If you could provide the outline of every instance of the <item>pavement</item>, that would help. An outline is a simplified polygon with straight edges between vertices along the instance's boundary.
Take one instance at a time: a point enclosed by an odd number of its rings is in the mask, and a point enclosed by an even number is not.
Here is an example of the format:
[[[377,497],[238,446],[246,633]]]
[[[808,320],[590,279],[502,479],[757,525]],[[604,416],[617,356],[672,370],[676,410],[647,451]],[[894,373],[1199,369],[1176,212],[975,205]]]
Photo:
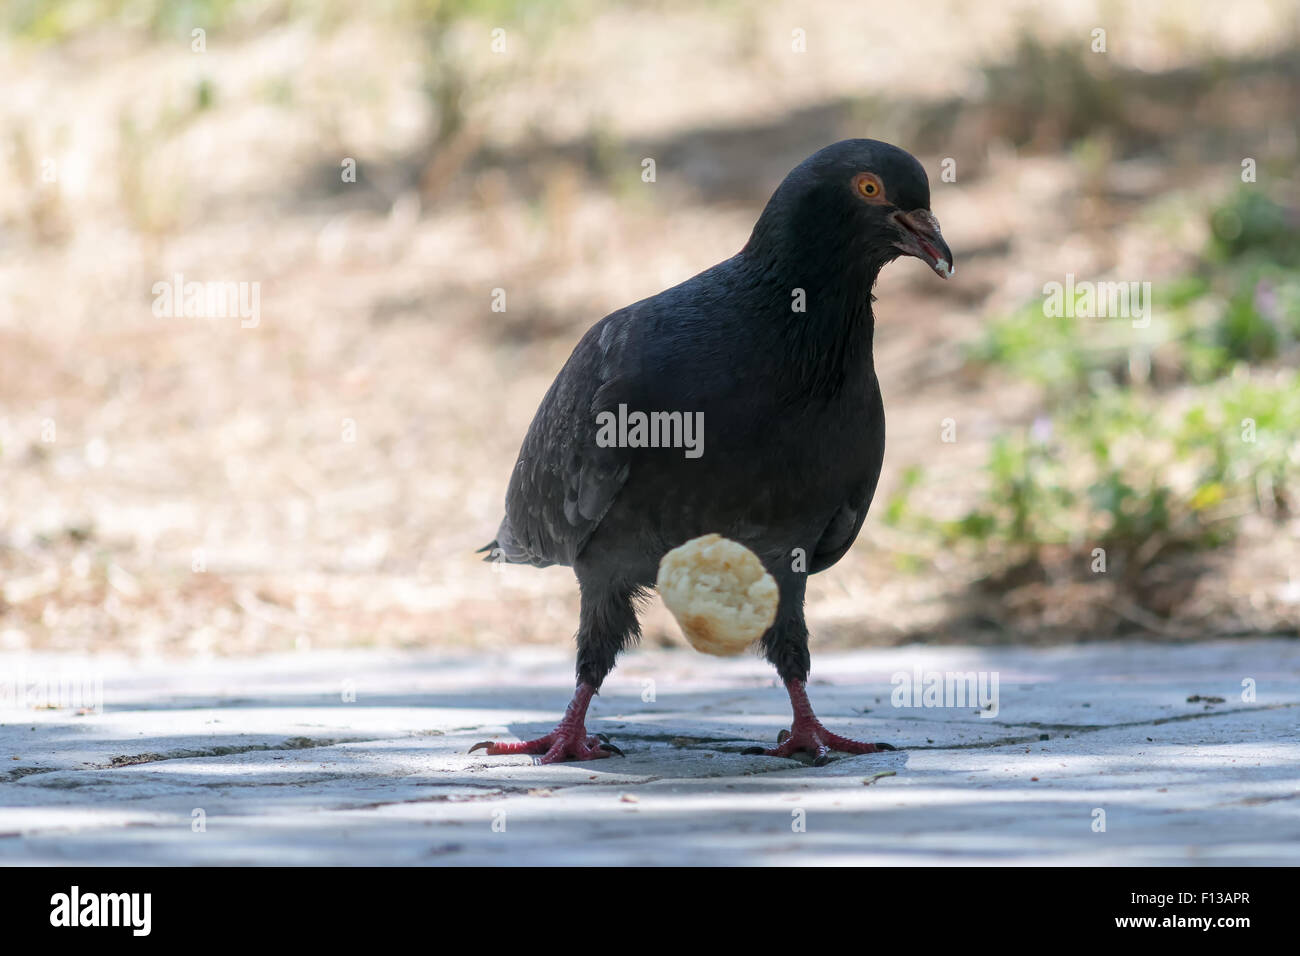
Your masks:
[[[552,728],[572,690],[572,656],[558,648],[469,653],[317,652],[233,659],[149,660],[36,653],[0,654],[0,865],[534,865],[538,864],[969,865],[1297,865],[1300,855],[1300,641],[1263,639],[1183,645],[1087,644],[1046,649],[915,646],[814,655],[809,696],[831,730],[900,747],[896,752],[842,757],[825,766],[740,752],[758,741],[770,746],[789,721],[788,701],[768,664],[750,655],[722,660],[680,650],[626,653],[592,706],[588,730],[608,734],[627,757],[558,765],[466,752],[477,740],[535,737]]]

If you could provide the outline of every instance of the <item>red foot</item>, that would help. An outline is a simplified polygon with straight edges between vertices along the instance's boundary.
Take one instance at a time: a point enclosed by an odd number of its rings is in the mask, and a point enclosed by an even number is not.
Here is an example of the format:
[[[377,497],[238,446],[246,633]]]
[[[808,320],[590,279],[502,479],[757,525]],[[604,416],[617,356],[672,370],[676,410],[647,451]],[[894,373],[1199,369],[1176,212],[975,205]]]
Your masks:
[[[479,742],[469,749],[471,754],[483,747],[489,756],[520,754],[541,755],[539,763],[546,764],[568,760],[587,760],[605,758],[615,754],[623,757],[623,752],[610,743],[604,735],[588,735],[585,728],[585,715],[589,702],[596,690],[588,684],[580,684],[563,718],[553,731],[534,740],[514,743]]]
[[[794,713],[791,731],[782,731],[778,738],[778,746],[769,750],[759,747],[749,748],[742,753],[784,757],[792,757],[795,752],[805,751],[814,754],[814,766],[822,766],[830,761],[830,752],[835,751],[854,754],[865,754],[896,750],[891,744],[861,742],[832,733],[823,726],[813,712],[802,681],[791,681],[786,684],[790,696]]]
[[[583,760],[606,758],[617,752],[621,757],[622,752],[596,735],[586,735],[584,724],[579,723],[575,728],[565,728],[562,724],[550,733],[534,740],[514,743],[500,743],[485,741],[476,744],[468,751],[472,753],[481,748],[485,748],[486,755],[493,756],[517,754],[541,754],[540,763],[545,764],[564,761],[568,759]]]

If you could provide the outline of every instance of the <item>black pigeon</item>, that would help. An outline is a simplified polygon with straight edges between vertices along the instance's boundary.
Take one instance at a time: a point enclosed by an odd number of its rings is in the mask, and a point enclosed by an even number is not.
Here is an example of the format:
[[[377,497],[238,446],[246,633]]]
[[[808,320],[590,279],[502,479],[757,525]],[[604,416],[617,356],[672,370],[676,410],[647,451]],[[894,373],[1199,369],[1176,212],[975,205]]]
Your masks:
[[[670,289],[608,315],[586,333],[544,397],[525,439],[507,489],[506,512],[487,560],[573,567],[581,589],[576,694],[555,730],[531,742],[476,744],[490,754],[539,754],[543,762],[604,757],[618,749],[585,730],[586,710],[621,649],[640,635],[635,601],[654,585],[661,556],[691,538],[715,532],[751,548],[778,582],[778,615],[760,643],[788,689],[793,709],[793,726],[774,749],[746,751],[783,756],[807,750],[822,764],[831,750],[865,754],[892,747],[832,735],[816,718],[804,690],[810,663],[803,608],[807,574],[829,569],[849,549],[861,527],[879,479],[885,442],[882,398],[873,365],[872,288],[883,265],[904,254],[920,258],[944,279],[953,273],[953,258],[931,211],[925,170],[910,153],[883,142],[856,138],[825,147],[794,168],[773,195],[740,253]],[[677,421],[703,424],[702,434],[673,431],[687,447],[645,447],[646,434],[635,430],[635,413],[679,413]]]

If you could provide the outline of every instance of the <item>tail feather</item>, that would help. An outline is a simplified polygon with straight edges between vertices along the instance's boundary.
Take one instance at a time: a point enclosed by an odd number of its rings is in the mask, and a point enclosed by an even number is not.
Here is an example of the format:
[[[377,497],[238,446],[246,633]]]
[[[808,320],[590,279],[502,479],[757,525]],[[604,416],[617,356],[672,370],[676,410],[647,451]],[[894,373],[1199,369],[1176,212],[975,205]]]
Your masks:
[[[509,524],[509,518],[504,518],[499,528],[497,538],[474,553],[486,553],[483,561],[491,563],[530,564],[536,567],[547,567],[554,563],[533,556],[520,547],[515,538]]]

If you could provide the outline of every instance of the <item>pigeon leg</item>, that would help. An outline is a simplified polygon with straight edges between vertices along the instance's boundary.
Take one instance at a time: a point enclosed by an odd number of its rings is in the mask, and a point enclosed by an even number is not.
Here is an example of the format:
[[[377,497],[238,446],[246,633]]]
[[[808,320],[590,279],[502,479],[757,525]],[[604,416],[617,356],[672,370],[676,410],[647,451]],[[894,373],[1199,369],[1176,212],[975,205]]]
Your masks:
[[[515,743],[480,742],[472,747],[470,753],[484,747],[488,756],[516,754],[540,755],[540,763],[547,764],[568,760],[589,760],[624,754],[603,735],[587,734],[585,723],[589,703],[614,664],[618,651],[640,634],[632,598],[639,590],[634,586],[618,585],[601,578],[585,580],[580,577],[582,596],[578,634],[577,685],[574,696],[560,722],[551,733],[530,741]]]
[[[484,741],[474,744],[469,753],[484,747],[488,756],[522,754],[541,755],[540,763],[545,764],[563,761],[567,759],[582,760],[605,758],[615,754],[622,756],[622,752],[601,735],[590,735],[586,732],[585,719],[590,699],[597,692],[594,686],[580,682],[562,719],[552,732],[533,740],[514,743],[497,743],[493,741]]]
[[[865,754],[896,750],[891,744],[861,742],[835,734],[827,730],[815,715],[808,699],[804,680],[787,680],[786,684],[793,710],[793,721],[790,731],[782,731],[778,738],[778,746],[771,749],[756,747],[746,749],[743,753],[785,757],[791,757],[795,752],[804,751],[814,754],[814,766],[822,766],[830,761],[830,753],[834,751],[855,754]]]

